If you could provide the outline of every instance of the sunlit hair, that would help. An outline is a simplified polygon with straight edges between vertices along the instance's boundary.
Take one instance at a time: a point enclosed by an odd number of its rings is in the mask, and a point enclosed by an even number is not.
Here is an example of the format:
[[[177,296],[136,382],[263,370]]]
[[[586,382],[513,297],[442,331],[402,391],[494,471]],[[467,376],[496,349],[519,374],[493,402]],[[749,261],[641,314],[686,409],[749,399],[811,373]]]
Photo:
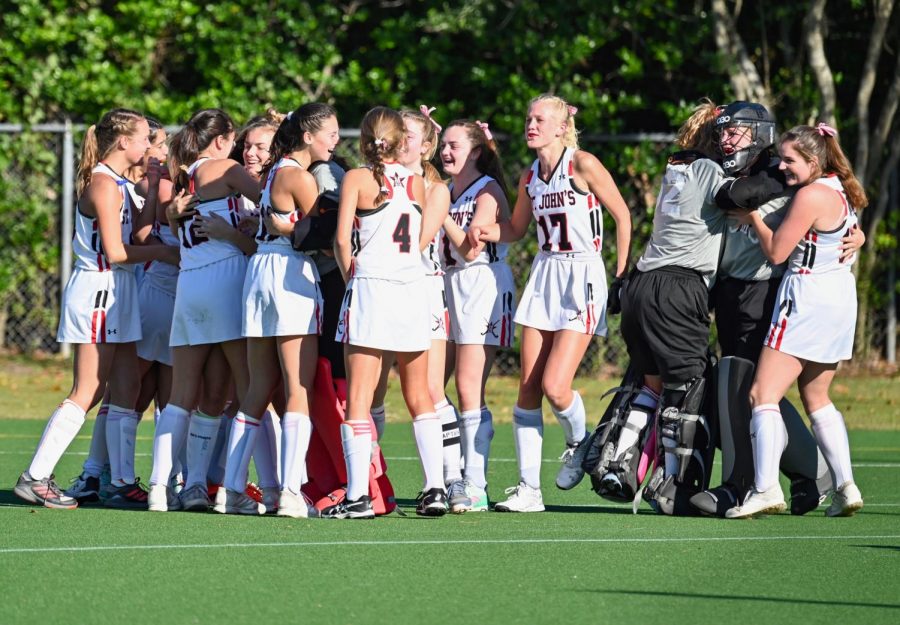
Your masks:
[[[335,109],[328,104],[320,103],[307,103],[285,116],[278,127],[271,144],[269,160],[265,164],[262,171],[263,178],[280,159],[293,152],[305,148],[304,137],[305,133],[314,134],[322,129],[326,120],[332,117],[338,117]]]
[[[200,153],[210,146],[215,139],[220,136],[227,136],[235,131],[235,126],[228,114],[219,109],[207,109],[196,112],[183,127],[171,137],[168,165],[171,178],[176,187],[187,188],[188,184],[186,169],[197,160]]]
[[[493,138],[488,139],[484,131],[477,123],[470,120],[455,120],[446,127],[444,132],[453,127],[462,127],[466,132],[473,150],[481,149],[475,164],[476,168],[480,173],[488,175],[496,180],[507,199],[509,194],[496,142]]]
[[[423,142],[427,142],[430,146],[428,150],[421,158],[425,180],[430,183],[437,182],[441,180],[440,174],[431,161],[436,153],[439,141],[438,132],[433,122],[420,111],[408,109],[404,109],[400,111],[401,117],[405,120],[410,120],[419,124],[422,129]]]
[[[397,159],[404,145],[406,132],[402,116],[396,111],[386,107],[379,106],[367,111],[360,125],[360,137],[359,141],[360,151],[366,163],[371,166],[374,178],[380,189],[375,201],[375,206],[380,205],[384,198],[384,161],[393,161]]]
[[[717,133],[715,127],[715,122],[719,109],[709,98],[703,98],[693,110],[692,114],[680,127],[676,135],[675,144],[684,149],[698,151],[710,158],[716,158],[719,154]]]
[[[259,115],[252,118],[243,126],[236,138],[234,147],[230,153],[229,158],[238,162],[242,165],[245,165],[243,154],[247,137],[253,130],[262,129],[270,130],[274,133],[282,122],[285,115],[270,107],[263,115]]]
[[[576,128],[575,120],[574,107],[558,96],[548,93],[544,93],[534,98],[529,102],[528,111],[537,103],[545,103],[550,105],[558,120],[566,125],[566,131],[562,138],[562,141],[565,147],[578,149],[578,132]]]
[[[81,154],[76,176],[76,194],[81,195],[84,189],[90,182],[92,169],[112,152],[119,138],[123,136],[133,136],[137,130],[138,123],[144,118],[142,114],[133,110],[121,108],[117,108],[106,113],[97,124],[90,126],[87,130],[81,148]]]
[[[862,186],[855,176],[849,161],[840,146],[837,136],[822,135],[817,128],[805,125],[801,125],[793,128],[781,135],[779,145],[791,142],[794,149],[811,167],[812,180],[827,174],[835,174],[840,180],[851,206],[859,211],[868,205],[868,199]]]

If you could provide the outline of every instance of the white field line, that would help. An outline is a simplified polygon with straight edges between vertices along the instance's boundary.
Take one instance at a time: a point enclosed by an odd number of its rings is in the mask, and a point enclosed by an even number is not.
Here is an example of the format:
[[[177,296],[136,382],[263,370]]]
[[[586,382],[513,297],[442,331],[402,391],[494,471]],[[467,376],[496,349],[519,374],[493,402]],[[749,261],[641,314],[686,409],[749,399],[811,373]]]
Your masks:
[[[855,468],[900,468],[900,462],[894,463],[877,463],[864,462],[851,464]],[[386,456],[384,460],[391,461],[412,461],[419,462],[420,460],[418,456]],[[0,450],[0,455],[33,455],[33,450]],[[499,458],[491,457],[488,462],[495,462],[512,463],[516,462],[516,458]],[[89,452],[81,451],[70,451],[66,454],[76,456],[87,456]],[[543,458],[542,462],[552,463],[559,462],[559,458]],[[151,453],[136,453],[135,457],[152,457]],[[716,459],[714,466],[721,464]]]
[[[472,539],[450,540],[416,540],[320,541],[298,542],[197,544],[176,545],[172,544],[87,546],[82,547],[72,546],[29,548],[0,548],[0,555],[24,553],[58,553],[63,552],[74,553],[120,551],[138,551],[194,549],[315,547],[378,546],[506,545],[563,544],[691,543],[696,542],[729,542],[752,541],[768,542],[793,541],[900,540],[900,534],[888,535],[820,536],[750,536],[716,537],[622,538],[545,538],[523,539]]]

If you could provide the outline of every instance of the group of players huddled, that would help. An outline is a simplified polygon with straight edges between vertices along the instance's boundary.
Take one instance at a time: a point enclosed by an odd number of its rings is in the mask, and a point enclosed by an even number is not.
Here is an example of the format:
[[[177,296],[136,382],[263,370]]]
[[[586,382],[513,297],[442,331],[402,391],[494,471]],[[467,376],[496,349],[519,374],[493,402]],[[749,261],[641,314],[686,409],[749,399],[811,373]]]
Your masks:
[[[328,104],[308,103],[283,116],[271,110],[238,129],[222,109],[199,110],[170,138],[159,122],[129,109],[113,109],[86,132],[78,174],[73,273],[65,291],[57,341],[75,344],[73,389],[52,415],[15,493],[30,503],[63,509],[101,500],[108,507],[335,518],[372,518],[396,507],[378,442],[384,429],[387,374],[395,362],[424,474],[415,512],[427,516],[488,510],[487,465],[494,428],[484,389],[498,348],[511,345],[516,323],[521,330],[521,378],[512,420],[520,479],[491,509],[508,512],[544,511],[540,480],[544,397],[561,425],[566,445],[555,484],[567,491],[589,471],[599,494],[626,500],[643,495],[659,513],[741,517],[785,510],[778,466],[791,478],[791,511],[803,515],[833,493],[829,516],[847,516],[863,506],[851,469],[846,429],[827,392],[838,362],[851,356],[856,305],[850,264],[863,240],[855,216],[867,203],[830,126],[798,126],[775,140],[773,119],[762,105],[740,101],[721,108],[704,101],[680,130],[659,193],[650,243],[630,272],[631,215],[611,175],[595,156],[578,148],[575,107],[548,93],[528,103],[524,139],[537,158],[520,176],[512,210],[496,145],[487,122],[458,119],[441,128],[428,107],[399,111],[375,106],[360,122],[361,167],[348,170],[334,153],[340,137],[337,113]],[[592,337],[607,335],[606,316],[621,311],[633,385],[616,396],[618,426],[587,432],[585,404],[571,386]],[[723,356],[737,357],[718,376],[731,381],[732,409],[710,417],[708,340],[712,302]],[[98,403],[91,448],[82,472],[64,493],[53,480],[56,465]],[[534,218],[539,249],[519,302],[506,256],[508,244],[524,237]],[[149,491],[134,474],[138,421],[153,402],[157,410]],[[601,255],[604,207],[615,222],[616,260],[610,287]],[[722,487],[709,489],[709,461],[717,443],[726,455]],[[783,396],[796,379],[815,437]],[[451,374],[459,392],[455,405],[444,392]],[[247,483],[251,457],[259,484]],[[437,152],[444,176],[431,164]]]

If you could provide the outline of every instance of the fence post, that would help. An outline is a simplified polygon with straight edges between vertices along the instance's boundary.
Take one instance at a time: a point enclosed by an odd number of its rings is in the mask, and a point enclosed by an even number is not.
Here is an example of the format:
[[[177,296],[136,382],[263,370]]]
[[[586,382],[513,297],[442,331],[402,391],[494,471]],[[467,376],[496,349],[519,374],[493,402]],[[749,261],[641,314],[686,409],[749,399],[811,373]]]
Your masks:
[[[64,125],[62,159],[62,183],[61,206],[62,215],[61,224],[61,254],[59,299],[60,312],[62,312],[63,299],[65,287],[71,274],[72,264],[72,241],[74,210],[74,186],[74,145],[72,124],[70,119],[66,118]],[[60,347],[60,354],[64,357],[70,357],[71,349],[69,343],[62,343]]]
[[[897,251],[896,245],[890,252],[887,275],[887,309],[886,314],[887,318],[886,329],[886,359],[890,365],[896,364],[896,351],[897,317],[896,302],[897,298],[896,277]],[[898,173],[896,169],[892,172],[889,187],[889,199],[888,214],[896,213],[900,208],[898,208],[898,199],[900,199],[900,189],[898,189]]]

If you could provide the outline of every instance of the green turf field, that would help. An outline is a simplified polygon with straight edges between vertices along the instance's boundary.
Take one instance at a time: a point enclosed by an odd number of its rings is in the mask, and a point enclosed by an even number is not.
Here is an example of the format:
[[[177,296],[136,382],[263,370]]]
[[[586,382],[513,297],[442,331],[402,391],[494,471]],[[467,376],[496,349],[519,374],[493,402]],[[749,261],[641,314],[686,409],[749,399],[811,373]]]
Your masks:
[[[93,508],[62,512],[18,504],[11,490],[18,473],[26,466],[45,422],[31,419],[3,419],[0,426],[0,584],[7,596],[0,623],[262,623],[411,623],[898,623],[900,612],[900,431],[852,431],[856,478],[867,507],[853,519],[826,519],[821,510],[799,519],[787,515],[747,521],[664,518],[643,507],[637,516],[627,507],[604,503],[583,484],[567,494],[552,486],[562,441],[561,429],[548,425],[545,434],[544,496],[549,512],[529,515],[478,514],[436,519],[418,519],[411,509],[421,476],[409,425],[390,424],[383,445],[397,493],[408,516],[393,515],[368,522],[225,517],[213,514],[124,512]],[[511,426],[499,424],[494,441],[489,490],[496,499],[516,478]],[[90,421],[56,470],[62,483],[78,473],[89,445]],[[139,432],[138,475],[149,476],[152,426],[145,423]]]

